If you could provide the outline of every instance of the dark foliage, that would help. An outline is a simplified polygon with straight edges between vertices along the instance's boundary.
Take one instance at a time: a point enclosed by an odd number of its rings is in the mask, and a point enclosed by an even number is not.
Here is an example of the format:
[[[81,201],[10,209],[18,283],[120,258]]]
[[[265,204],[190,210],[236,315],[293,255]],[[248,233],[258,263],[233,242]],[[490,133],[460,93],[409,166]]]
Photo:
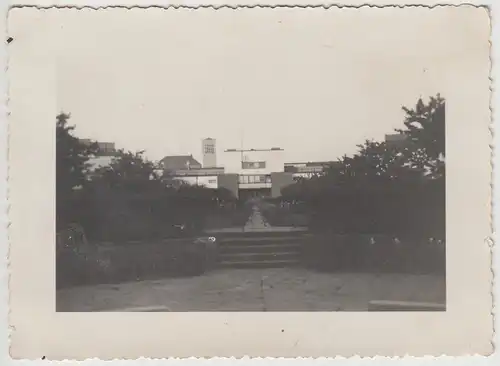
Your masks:
[[[184,225],[193,236],[203,231],[206,219],[210,215],[221,214],[230,215],[240,209],[236,205],[236,200],[230,191],[223,189],[212,190],[200,186],[172,185],[168,177],[158,174],[158,166],[144,157],[144,151],[132,152],[120,150],[112,160],[110,165],[90,172],[88,161],[97,153],[97,144],[84,145],[73,134],[74,128],[68,125],[69,114],[62,114],[57,117],[57,221],[58,230],[64,229],[71,223],[77,223],[83,226],[88,238],[93,241],[109,241],[146,240],[157,239],[177,235],[176,225]],[[230,202],[234,206],[232,210],[228,208]]]
[[[82,285],[136,281],[166,277],[194,276],[203,274],[208,268],[207,257],[207,248],[203,246],[194,244],[191,240],[163,242],[159,241],[146,241],[139,243],[124,243],[120,245],[100,246],[88,248],[85,252],[73,250],[68,248],[57,255],[56,287],[61,288]]]
[[[393,237],[385,235],[352,235],[325,235],[313,241],[307,245],[303,246],[303,259],[305,267],[327,272],[358,272],[381,273],[443,274],[445,273],[445,244],[436,242],[403,240],[395,242]]]
[[[57,229],[65,228],[68,224],[78,220],[75,216],[75,211],[72,204],[86,185],[86,173],[88,169],[88,160],[97,152],[97,146],[93,144],[87,146],[83,144],[73,135],[74,127],[68,124],[70,114],[61,113],[56,118],[56,217]]]
[[[355,233],[397,235],[401,237],[437,237],[444,240],[445,232],[445,135],[444,131],[445,101],[438,95],[426,104],[420,99],[414,109],[403,108],[406,114],[404,122],[405,128],[397,131],[406,137],[399,145],[386,142],[365,141],[359,148],[359,152],[351,157],[345,156],[336,164],[325,170],[323,176],[304,179],[282,190],[283,199],[301,201],[307,209],[312,229],[346,234]]]

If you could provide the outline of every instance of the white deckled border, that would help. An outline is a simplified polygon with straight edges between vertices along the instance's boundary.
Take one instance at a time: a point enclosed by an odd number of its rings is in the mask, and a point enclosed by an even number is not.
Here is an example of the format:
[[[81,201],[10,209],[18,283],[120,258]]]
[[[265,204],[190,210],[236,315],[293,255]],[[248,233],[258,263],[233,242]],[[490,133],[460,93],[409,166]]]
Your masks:
[[[54,5],[53,2],[47,1],[36,2],[36,1],[30,2],[14,2],[20,4],[38,4],[43,6],[47,6]],[[72,1],[76,6],[86,4],[92,6],[103,6],[103,2],[97,2],[99,1],[91,2],[90,1],[84,2],[78,2]],[[105,4],[110,5],[121,5],[130,6],[135,2],[133,1],[108,2]],[[4,186],[1,184],[5,184],[5,180],[1,174],[6,173],[6,169],[0,169],[0,190],[4,192]],[[4,128],[5,124],[1,124],[2,128],[0,130],[0,136],[5,137],[7,130]],[[438,4],[451,3],[456,4],[466,1],[456,1],[452,2],[442,1]],[[424,4],[436,3],[432,1],[425,0],[423,1],[418,2]],[[387,2],[379,1],[371,1],[370,3],[382,4]],[[444,361],[452,362],[455,364],[456,361],[450,358],[445,359]],[[282,2],[273,2],[273,4],[280,4],[289,3],[287,0]],[[238,1],[238,4],[250,4],[249,2],[243,1]],[[5,159],[1,155],[0,158],[0,163],[5,163]],[[190,6],[195,2],[184,2],[183,4]],[[366,2],[354,2],[356,5],[368,3]],[[294,2],[295,5],[304,3],[299,1],[300,2]],[[470,1],[466,3],[481,3],[474,1]],[[144,363],[145,359],[141,359],[141,364]],[[275,362],[284,362],[284,360],[278,360]],[[212,1],[211,4],[219,4],[216,2]],[[414,2],[406,2],[404,3],[414,4]],[[5,228],[2,226],[2,235]],[[471,364],[478,361],[472,360]],[[159,5],[169,5],[167,4],[161,4],[156,3]],[[310,1],[306,4],[310,4],[313,2]],[[322,360],[318,360],[317,362],[322,362]],[[195,314],[189,314],[191,315],[198,316]],[[196,2],[196,4],[200,4],[200,2]],[[65,5],[69,3],[66,1]],[[222,2],[226,4],[229,2]],[[498,53],[498,46],[496,49]],[[91,363],[89,360],[87,363]],[[304,361],[307,362],[312,362],[310,361]],[[499,109],[497,107],[496,111]],[[226,360],[232,362],[234,361]],[[497,34],[500,34],[498,31]],[[141,6],[143,5],[141,2]],[[498,258],[497,263],[498,265]]]

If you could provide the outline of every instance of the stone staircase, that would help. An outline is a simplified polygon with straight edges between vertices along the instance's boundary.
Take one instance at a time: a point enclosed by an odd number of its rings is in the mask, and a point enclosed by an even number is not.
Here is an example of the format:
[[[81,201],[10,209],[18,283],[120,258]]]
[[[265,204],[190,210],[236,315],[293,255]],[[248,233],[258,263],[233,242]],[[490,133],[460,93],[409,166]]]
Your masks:
[[[305,232],[290,232],[286,231],[280,232],[255,232],[237,233],[229,234],[218,239],[218,268],[279,268],[300,265],[301,249],[304,239],[309,235]]]

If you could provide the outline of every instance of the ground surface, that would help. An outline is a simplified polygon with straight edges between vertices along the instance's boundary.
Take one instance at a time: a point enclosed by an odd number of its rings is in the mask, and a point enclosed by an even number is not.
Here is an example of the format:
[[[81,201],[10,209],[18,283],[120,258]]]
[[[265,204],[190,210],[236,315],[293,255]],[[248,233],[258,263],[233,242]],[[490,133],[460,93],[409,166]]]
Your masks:
[[[173,311],[365,311],[369,300],[417,301],[424,302],[445,302],[445,277],[427,275],[369,274],[335,274],[319,273],[297,268],[287,269],[232,269],[215,271],[199,277],[187,278],[177,278],[112,285],[87,286],[61,290],[57,292],[57,311],[102,311],[139,306],[167,306]]]

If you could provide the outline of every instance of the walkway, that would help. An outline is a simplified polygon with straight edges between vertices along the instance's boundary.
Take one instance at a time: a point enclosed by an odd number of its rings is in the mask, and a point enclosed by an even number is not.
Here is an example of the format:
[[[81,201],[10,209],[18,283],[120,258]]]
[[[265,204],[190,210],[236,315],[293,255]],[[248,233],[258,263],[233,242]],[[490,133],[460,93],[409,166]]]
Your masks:
[[[308,231],[308,227],[292,227],[278,226],[280,227],[272,226],[268,223],[267,223],[259,209],[258,205],[254,205],[252,208],[252,213],[249,217],[244,227],[239,227],[223,228],[206,230],[207,233],[212,234],[230,233],[253,232],[283,232]]]
[[[247,222],[244,227],[244,231],[266,231],[266,230],[271,228],[269,224],[265,221],[257,205],[252,206],[252,213],[249,217]]]
[[[102,311],[133,307],[167,306],[172,311],[362,311],[367,309],[367,305],[370,300],[385,300],[431,302],[445,302],[445,277],[436,276],[387,274],[383,275],[361,274],[333,274],[313,272],[298,268],[286,268],[282,269],[234,269],[214,271],[200,277],[169,279],[110,285],[87,286],[57,291],[57,311]]]

